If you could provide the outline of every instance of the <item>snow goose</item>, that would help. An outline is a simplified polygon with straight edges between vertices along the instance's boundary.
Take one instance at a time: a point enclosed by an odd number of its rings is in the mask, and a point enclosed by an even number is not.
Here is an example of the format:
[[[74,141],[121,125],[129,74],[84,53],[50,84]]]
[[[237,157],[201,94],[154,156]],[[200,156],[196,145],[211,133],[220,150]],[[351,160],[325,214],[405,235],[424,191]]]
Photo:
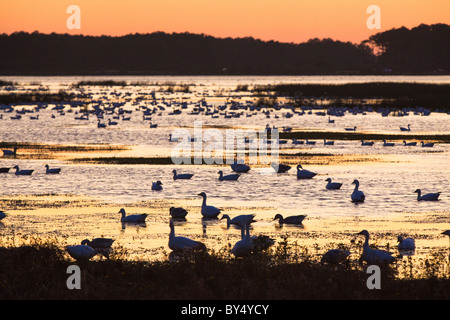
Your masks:
[[[231,219],[228,214],[224,214],[221,218],[220,220],[226,219],[227,221],[227,228],[229,228],[231,224],[240,226],[244,226],[253,222],[256,222],[252,219],[256,216],[253,214],[243,215],[239,215]]]
[[[404,146],[416,146],[417,144],[417,142],[409,142],[407,143],[404,139],[403,144],[404,142]]]
[[[109,249],[115,241],[115,240],[108,238],[94,238],[93,240],[85,239],[81,242],[82,245],[86,245],[91,247],[95,249]]]
[[[105,124],[100,122],[102,121],[98,120],[97,127],[98,128],[105,128],[108,126]]]
[[[363,251],[361,255],[361,260],[366,262],[371,265],[378,265],[378,266],[391,263],[395,261],[395,257],[392,257],[392,253],[386,251],[375,249],[370,248],[369,243],[369,233],[367,230],[363,230],[356,235],[365,235],[365,241],[363,247]]]
[[[296,224],[300,225],[307,216],[305,215],[301,215],[291,216],[284,218],[283,217],[281,214],[276,214],[273,220],[278,220],[280,225],[283,224]]]
[[[190,239],[186,237],[175,236],[174,222],[171,219],[169,223],[170,229],[169,240],[168,245],[170,249],[174,251],[195,250],[199,250],[206,251],[206,247],[203,243]]]
[[[6,149],[1,151],[3,151],[3,155],[6,156],[15,156],[17,155],[17,151],[18,147],[16,146],[15,145],[13,150],[8,150]]]
[[[172,134],[169,134],[169,141],[172,142],[177,142],[181,139],[178,137],[173,137]]]
[[[386,147],[391,147],[395,145],[395,143],[390,142],[386,142],[386,140],[383,140],[383,146]]]
[[[239,174],[235,174],[225,175],[224,177],[223,172],[224,171],[218,171],[219,176],[218,180],[221,181],[237,181],[240,176]]]
[[[243,163],[237,163],[237,161],[234,161],[234,163],[230,165],[232,170],[238,173],[247,173],[250,169],[251,168],[247,165]]]
[[[85,261],[89,260],[97,254],[97,251],[91,247],[87,245],[75,245],[71,246],[67,246],[66,249],[70,256],[76,260],[80,260]]]
[[[361,145],[364,146],[373,146],[374,144],[374,142],[372,141],[368,142],[370,141],[367,141],[361,140]]]
[[[338,264],[344,261],[350,254],[351,253],[347,250],[337,249],[332,249],[328,251],[322,256],[321,262],[323,263],[334,264]]]
[[[46,166],[45,164],[46,170],[46,174],[59,174],[61,170],[60,168],[52,168],[51,170],[48,164]]]
[[[418,194],[417,199],[419,201],[437,201],[441,193],[442,192],[423,194],[425,195],[421,195],[421,190],[419,189],[417,189],[413,192]]]
[[[170,207],[169,212],[172,218],[175,219],[185,219],[185,218],[188,213],[189,212],[185,209],[181,207]]]
[[[326,189],[331,190],[336,190],[341,188],[342,184],[343,183],[332,182],[332,179],[330,178],[326,178],[328,179],[324,180],[328,182],[326,186]]]
[[[284,173],[288,172],[291,168],[291,166],[279,163],[272,162],[271,165],[271,167],[276,171],[274,172],[280,173]]]
[[[142,214],[130,215],[126,216],[126,212],[125,209],[122,208],[119,212],[122,216],[121,217],[121,222],[125,223],[129,222],[134,223],[140,223],[145,222],[145,220],[148,215],[149,214]]]
[[[16,169],[15,175],[30,175],[35,171],[33,170],[20,170],[19,166],[15,166],[14,169]]]
[[[422,147],[433,147],[434,145],[434,143],[424,143],[422,140],[421,143]]]
[[[152,185],[151,190],[155,191],[159,191],[163,190],[162,183],[161,181],[155,181],[157,182],[152,182]]]
[[[411,250],[415,250],[415,241],[413,238],[407,237],[409,238],[403,238],[400,234],[398,237],[398,250],[402,250],[406,251]]]
[[[231,252],[236,258],[245,257],[249,255],[253,250],[253,243],[249,233],[249,224],[248,224],[244,226],[241,226],[241,240],[235,243],[235,244],[231,250]]]
[[[300,140],[298,140],[295,138],[292,139],[292,144],[296,145],[300,145],[304,144],[304,141]]]
[[[400,127],[400,131],[411,131],[410,124],[408,124],[407,127]]]
[[[355,186],[353,193],[351,194],[351,198],[352,202],[357,203],[366,201],[365,200],[365,196],[363,192],[359,190],[358,191],[359,185],[359,181],[357,180],[355,180],[351,183],[356,185]]]
[[[173,173],[173,180],[186,179],[191,179],[194,174],[177,174],[177,172],[174,168]]]
[[[317,173],[312,172],[308,170],[303,169],[300,163],[298,166],[297,164],[297,179],[312,179],[315,175],[316,177]]]
[[[205,192],[202,192],[197,195],[202,196],[203,200],[201,209],[201,213],[203,217],[208,218],[218,218],[216,217],[220,214],[221,210],[213,206],[210,206],[206,205],[206,202],[207,196]]]

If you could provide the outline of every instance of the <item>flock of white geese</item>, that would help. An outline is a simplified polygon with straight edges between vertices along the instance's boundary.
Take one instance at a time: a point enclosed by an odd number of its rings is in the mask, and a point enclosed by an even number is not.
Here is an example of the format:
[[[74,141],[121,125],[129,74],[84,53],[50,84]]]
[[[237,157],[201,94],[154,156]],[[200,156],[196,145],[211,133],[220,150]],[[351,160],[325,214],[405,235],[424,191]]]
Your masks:
[[[222,214],[221,220],[225,219],[228,227],[233,224],[241,229],[241,239],[235,243],[230,252],[237,258],[242,258],[248,256],[257,249],[266,249],[275,243],[274,239],[263,235],[255,236],[250,236],[250,224],[254,222],[255,214],[241,215],[232,218],[227,214]],[[92,240],[84,239],[80,245],[67,246],[66,249],[70,256],[77,260],[89,260],[98,254],[108,257],[114,240],[106,238],[96,238]],[[196,250],[207,251],[206,245],[201,242],[181,236],[176,236],[173,220],[186,218],[188,211],[181,207],[169,209],[171,217],[169,224],[170,229],[168,245],[173,252],[182,252],[188,250]],[[392,253],[382,250],[374,249],[369,246],[369,233],[366,229],[357,234],[365,237],[362,254],[359,260],[378,265],[391,263],[396,260]],[[197,195],[202,197],[201,214],[205,219],[218,219],[222,210],[214,206],[207,204],[207,195],[204,191]],[[350,251],[339,249],[331,249],[322,256],[322,262],[334,264],[342,262],[350,255]],[[237,180],[241,174],[249,171],[250,167],[245,164],[236,162],[230,166],[236,173],[224,176],[222,171],[219,171],[219,180]],[[127,215],[125,209],[118,211],[121,215],[120,222],[125,223],[144,223],[148,214],[137,214]],[[278,213],[273,220],[278,220],[280,225],[285,224],[301,225],[307,215],[300,215],[285,217]],[[398,251],[410,251],[415,250],[415,240],[411,238],[404,238],[398,235]],[[359,180],[353,180],[355,187],[350,197],[352,202],[356,203],[365,202],[365,197],[363,191],[359,190]],[[297,179],[312,179],[318,174],[307,170],[299,164],[297,168]],[[437,201],[441,192],[422,195],[421,190],[417,188],[417,201]],[[180,180],[192,179],[193,174],[186,173],[180,174],[173,170],[173,180]],[[279,173],[288,171],[292,168],[287,165],[271,163],[272,168]],[[340,189],[343,183],[332,182],[331,178],[327,178],[326,188],[330,190]],[[152,190],[162,190],[162,183],[158,181],[153,183]],[[8,216],[0,210],[0,221]],[[450,237],[450,229],[441,233]],[[51,173],[58,173],[61,171],[57,170]]]

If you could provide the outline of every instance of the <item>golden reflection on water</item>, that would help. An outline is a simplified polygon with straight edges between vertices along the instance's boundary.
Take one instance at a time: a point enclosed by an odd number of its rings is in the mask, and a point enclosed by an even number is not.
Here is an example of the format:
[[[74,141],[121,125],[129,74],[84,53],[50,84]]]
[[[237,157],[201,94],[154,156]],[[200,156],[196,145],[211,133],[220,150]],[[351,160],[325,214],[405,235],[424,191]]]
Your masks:
[[[0,229],[2,237],[14,235],[18,236],[30,234],[43,237],[54,236],[67,245],[79,244],[84,239],[103,237],[115,239],[115,245],[126,249],[131,259],[156,260],[166,259],[170,251],[168,247],[169,227],[169,207],[183,205],[189,212],[186,221],[175,221],[175,231],[177,235],[186,236],[205,243],[209,249],[219,250],[240,240],[240,230],[232,226],[227,229],[225,220],[203,220],[200,211],[200,199],[157,200],[125,206],[127,214],[148,214],[145,224],[121,224],[119,211],[123,206],[103,203],[95,203],[90,199],[68,196],[30,196],[25,198],[28,204],[17,210],[8,210],[8,217],[1,222]],[[280,225],[272,219],[280,210],[270,207],[269,203],[247,202],[245,207],[235,206],[229,201],[224,202],[214,199],[214,204],[232,217],[241,214],[254,213],[256,222],[252,224],[251,235],[267,235],[279,241],[286,237],[291,243],[310,248],[330,248],[342,245],[349,247],[355,260],[359,258],[361,238],[354,234],[366,228],[371,234],[370,243],[384,249],[388,248],[397,256],[397,236],[401,235],[416,238],[415,259],[423,258],[435,250],[449,247],[449,238],[440,234],[449,221],[449,212],[411,213],[401,213],[375,217],[353,216],[340,216],[322,217],[309,213],[301,226]],[[283,215],[299,214],[296,210],[284,210]],[[53,202],[53,206],[46,205]]]

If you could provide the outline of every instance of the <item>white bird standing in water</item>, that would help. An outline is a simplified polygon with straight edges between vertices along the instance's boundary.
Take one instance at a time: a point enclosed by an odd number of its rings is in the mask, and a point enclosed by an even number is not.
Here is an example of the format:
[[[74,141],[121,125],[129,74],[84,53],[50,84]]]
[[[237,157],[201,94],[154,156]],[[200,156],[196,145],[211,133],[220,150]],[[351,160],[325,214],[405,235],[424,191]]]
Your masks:
[[[244,226],[241,226],[241,240],[238,241],[231,250],[231,252],[236,258],[248,256],[253,250],[253,244],[249,231],[249,224],[248,224]]]
[[[210,206],[206,205],[206,199],[207,197],[205,192],[202,192],[197,195],[204,197],[203,198],[201,212],[202,216],[206,218],[218,218],[216,217],[220,214],[221,210],[213,206]]]
[[[172,220],[171,219],[169,223],[170,229],[169,240],[168,245],[170,249],[174,251],[195,250],[201,250],[206,251],[206,246],[202,243],[185,237],[175,236],[174,224]]]
[[[231,224],[239,226],[244,226],[253,222],[254,222],[253,218],[256,216],[253,214],[243,215],[239,215],[235,217],[232,220],[228,214],[224,214],[221,218],[220,220],[226,219],[227,221],[227,228],[229,228]]]
[[[361,255],[361,260],[366,262],[371,265],[378,265],[378,266],[391,263],[395,261],[395,257],[392,257],[392,253],[386,251],[374,249],[370,248],[369,243],[369,233],[367,230],[363,230],[356,235],[365,235],[365,241],[363,247],[363,251]]]
[[[365,196],[363,192],[359,190],[358,191],[359,185],[359,181],[355,179],[355,180],[351,183],[356,185],[355,186],[353,193],[351,194],[351,198],[352,202],[357,203],[364,202],[365,200]]]

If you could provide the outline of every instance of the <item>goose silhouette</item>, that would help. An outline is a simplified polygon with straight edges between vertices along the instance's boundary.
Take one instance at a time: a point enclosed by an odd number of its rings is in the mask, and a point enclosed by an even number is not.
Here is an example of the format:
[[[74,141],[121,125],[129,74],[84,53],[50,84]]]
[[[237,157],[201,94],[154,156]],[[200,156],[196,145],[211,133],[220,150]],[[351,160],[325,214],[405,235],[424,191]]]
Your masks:
[[[206,202],[207,196],[205,192],[202,192],[197,195],[202,196],[203,200],[202,202],[201,213],[204,218],[218,218],[216,217],[220,214],[221,210],[213,206],[210,206],[206,205]]]
[[[386,251],[375,249],[370,248],[369,243],[369,233],[367,230],[363,230],[356,235],[365,235],[365,241],[363,247],[363,251],[361,255],[361,260],[366,262],[371,265],[378,265],[378,266],[391,263],[395,261],[395,257],[392,257],[392,253]]]
[[[359,181],[357,180],[355,180],[351,183],[356,185],[355,186],[353,193],[351,194],[351,198],[352,202],[357,203],[364,202],[365,200],[365,196],[363,192],[359,190]]]
[[[206,251],[206,247],[203,243],[187,238],[188,237],[175,236],[175,231],[174,224],[172,220],[171,219],[169,223],[170,229],[169,240],[168,245],[170,249],[177,252],[177,251],[192,250],[197,250]]]

